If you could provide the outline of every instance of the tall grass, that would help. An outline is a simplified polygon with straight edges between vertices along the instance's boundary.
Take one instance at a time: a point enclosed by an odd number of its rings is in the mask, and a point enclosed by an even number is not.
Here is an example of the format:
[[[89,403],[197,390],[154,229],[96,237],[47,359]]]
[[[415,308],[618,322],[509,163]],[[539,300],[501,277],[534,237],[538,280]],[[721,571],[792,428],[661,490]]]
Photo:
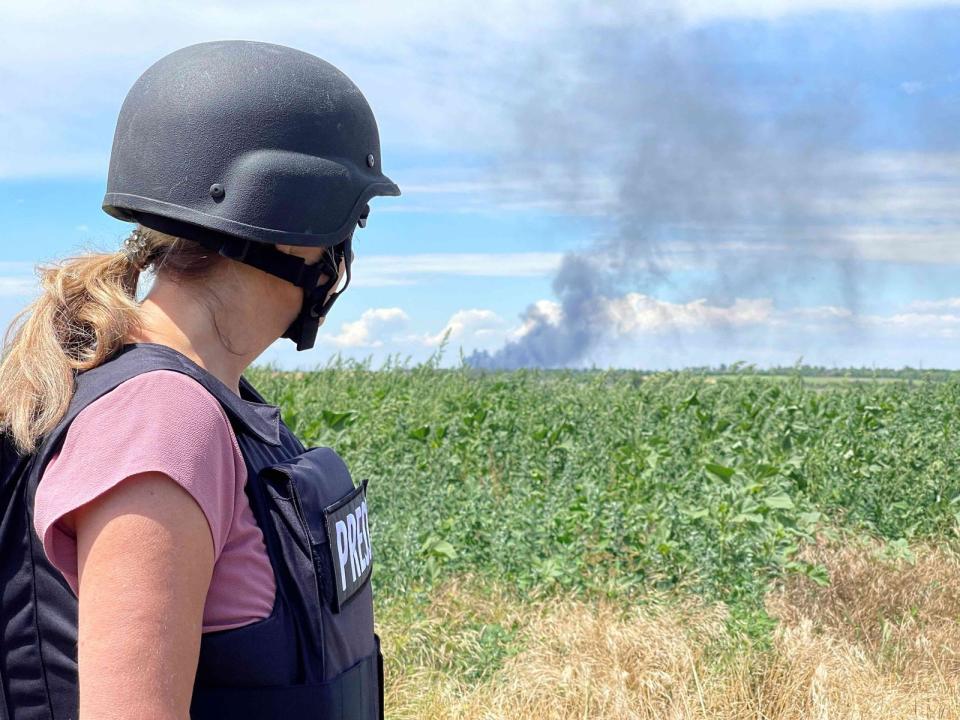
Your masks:
[[[960,380],[820,383],[800,375],[760,378],[739,374],[524,371],[495,374],[392,362],[382,369],[338,360],[319,372],[290,374],[256,367],[248,375],[308,445],[331,445],[344,457],[356,478],[366,478],[376,559],[372,584],[389,658],[392,717],[454,718],[683,718],[958,718],[958,576],[953,554],[960,525]]]
[[[381,632],[388,641],[388,703],[391,718],[433,720],[486,720],[499,719],[578,720],[585,718],[648,720],[671,718],[749,720],[887,720],[960,718],[960,600],[960,565],[955,557],[932,548],[919,548],[915,562],[887,559],[880,546],[852,548],[840,545],[816,548],[833,581],[829,588],[798,576],[767,596],[769,610],[779,621],[768,647],[741,642],[728,631],[729,608],[721,604],[665,599],[628,608],[614,602],[565,597],[522,603],[506,593],[494,601],[489,587],[478,590],[453,582],[437,593],[426,618],[411,626],[390,613],[381,622]],[[448,669],[457,644],[461,657],[475,657],[477,619],[493,624],[510,623],[522,650],[510,654],[498,671],[472,683]]]

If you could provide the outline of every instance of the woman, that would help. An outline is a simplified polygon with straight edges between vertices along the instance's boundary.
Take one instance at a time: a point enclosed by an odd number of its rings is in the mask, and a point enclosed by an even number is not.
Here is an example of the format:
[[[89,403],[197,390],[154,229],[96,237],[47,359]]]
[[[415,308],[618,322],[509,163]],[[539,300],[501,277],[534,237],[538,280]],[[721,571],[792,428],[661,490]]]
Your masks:
[[[115,135],[104,210],[138,225],[120,252],[79,257],[41,271],[42,291],[5,347],[0,370],[0,428],[32,462],[23,474],[22,500],[33,536],[25,537],[21,562],[8,571],[15,553],[6,553],[0,718],[137,718],[334,718],[365,720],[382,717],[382,661],[373,628],[370,578],[372,558],[364,483],[357,488],[340,458],[328,448],[305,448],[241,373],[278,337],[290,338],[302,351],[312,347],[318,326],[350,279],[353,230],[366,222],[369,198],[400,191],[380,170],[377,123],[361,93],[345,75],[315,56],[267,43],[231,41],[191,45],[161,59],[141,76],[124,101]],[[148,267],[156,271],[153,286],[142,302],[135,300],[138,278]]]

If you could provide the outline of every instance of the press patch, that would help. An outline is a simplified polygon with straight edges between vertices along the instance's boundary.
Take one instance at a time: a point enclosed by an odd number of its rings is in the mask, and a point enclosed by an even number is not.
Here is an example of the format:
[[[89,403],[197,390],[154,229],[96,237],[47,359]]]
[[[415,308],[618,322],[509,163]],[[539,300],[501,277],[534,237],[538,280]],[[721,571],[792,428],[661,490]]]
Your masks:
[[[365,492],[367,484],[366,479],[362,484],[344,498],[324,510],[325,519],[330,551],[334,569],[336,592],[335,602],[337,611],[361,589],[370,576],[372,565],[372,548],[370,539]]]

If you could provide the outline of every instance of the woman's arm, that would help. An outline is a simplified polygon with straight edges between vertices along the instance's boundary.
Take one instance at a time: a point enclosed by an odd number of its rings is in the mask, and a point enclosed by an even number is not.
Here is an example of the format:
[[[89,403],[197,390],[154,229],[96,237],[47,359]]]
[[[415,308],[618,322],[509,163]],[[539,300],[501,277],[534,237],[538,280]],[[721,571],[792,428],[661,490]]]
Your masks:
[[[76,529],[79,578],[79,609],[78,642],[80,720],[120,720],[147,718],[158,720],[187,720],[199,653],[204,605],[213,570],[214,546],[209,524],[196,500],[166,474],[147,472],[129,477],[94,500],[76,509],[69,519]]]

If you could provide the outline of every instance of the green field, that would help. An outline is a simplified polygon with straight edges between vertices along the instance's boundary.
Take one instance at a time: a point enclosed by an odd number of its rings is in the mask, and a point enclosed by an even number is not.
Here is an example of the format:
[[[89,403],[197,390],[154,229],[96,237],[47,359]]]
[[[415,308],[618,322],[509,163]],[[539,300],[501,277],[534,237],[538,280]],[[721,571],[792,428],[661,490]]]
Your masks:
[[[723,634],[712,636],[711,647],[765,649],[776,637],[778,620],[770,614],[770,593],[784,585],[830,590],[831,570],[811,548],[869,545],[877,562],[916,564],[915,548],[953,549],[960,523],[960,379],[948,374],[842,382],[795,374],[778,375],[577,371],[523,371],[496,373],[439,369],[434,362],[414,367],[396,366],[374,371],[364,364],[340,363],[314,373],[281,373],[254,367],[247,376],[308,445],[330,445],[343,456],[356,479],[368,479],[371,525],[377,561],[373,579],[378,615],[409,628],[426,621],[451,587],[464,588],[471,602],[521,608],[564,598],[592,607],[681,606],[693,597],[705,607],[723,607]],[[524,620],[466,608],[448,627],[397,644],[396,672],[429,666],[466,689],[495,676],[506,660],[525,650]],[[445,645],[444,653],[417,643]]]

